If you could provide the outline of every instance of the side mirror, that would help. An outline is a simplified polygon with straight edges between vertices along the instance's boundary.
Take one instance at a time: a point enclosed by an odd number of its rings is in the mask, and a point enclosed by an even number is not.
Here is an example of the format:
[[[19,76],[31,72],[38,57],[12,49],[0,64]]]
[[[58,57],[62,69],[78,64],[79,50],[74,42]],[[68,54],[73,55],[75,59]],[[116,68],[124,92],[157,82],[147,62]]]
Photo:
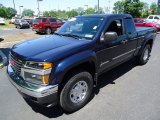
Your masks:
[[[143,22],[143,24],[146,24],[146,22]]]
[[[105,34],[101,33],[104,35],[102,35],[100,40],[101,42],[112,41],[117,40],[118,36],[116,32],[106,32]]]

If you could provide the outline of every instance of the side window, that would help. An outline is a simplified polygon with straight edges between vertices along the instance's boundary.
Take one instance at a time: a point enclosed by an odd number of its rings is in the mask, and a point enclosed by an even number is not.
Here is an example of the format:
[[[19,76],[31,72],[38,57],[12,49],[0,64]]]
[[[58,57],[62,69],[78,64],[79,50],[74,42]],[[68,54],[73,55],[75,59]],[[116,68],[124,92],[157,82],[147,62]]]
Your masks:
[[[159,17],[155,16],[154,19],[159,19]]]
[[[56,22],[61,23],[62,21],[58,19],[57,18]]]
[[[138,23],[143,23],[145,21],[142,20],[138,20]]]
[[[135,21],[133,22],[138,23],[138,20],[136,19],[133,20]]]
[[[46,22],[46,18],[42,18],[42,22]]]
[[[49,21],[52,22],[56,22],[56,19],[52,18],[50,18]]]
[[[118,20],[115,20],[111,23],[106,31],[107,32],[115,32],[119,35],[117,36],[123,35],[123,27],[122,20],[120,19],[116,19]]]
[[[125,22],[127,27],[126,28],[127,34],[131,34],[135,33],[136,29],[135,31],[135,26],[133,20],[128,18],[129,19],[125,19]]]
[[[153,16],[149,16],[149,19],[153,19]]]

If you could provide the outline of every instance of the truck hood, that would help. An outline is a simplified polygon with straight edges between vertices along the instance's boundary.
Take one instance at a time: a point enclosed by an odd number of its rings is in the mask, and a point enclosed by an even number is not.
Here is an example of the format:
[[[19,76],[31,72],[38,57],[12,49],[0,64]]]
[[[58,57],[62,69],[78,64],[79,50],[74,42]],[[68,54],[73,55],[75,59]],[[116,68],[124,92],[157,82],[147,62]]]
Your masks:
[[[46,36],[41,38],[37,38],[32,40],[30,40],[17,44],[12,47],[11,54],[14,54],[12,55],[16,56],[22,60],[27,61],[52,61],[56,59],[62,59],[62,58],[67,56],[73,54],[82,48],[87,44],[91,42],[88,40],[80,40],[68,37],[60,36],[56,35],[52,35],[50,36]]]

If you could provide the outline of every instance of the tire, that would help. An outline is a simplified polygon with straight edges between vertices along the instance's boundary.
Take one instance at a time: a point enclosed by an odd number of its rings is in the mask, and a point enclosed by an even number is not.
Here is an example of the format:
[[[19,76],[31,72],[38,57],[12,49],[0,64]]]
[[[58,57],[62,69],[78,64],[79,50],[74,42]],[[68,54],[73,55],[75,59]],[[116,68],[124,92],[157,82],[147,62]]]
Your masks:
[[[65,111],[69,113],[75,112],[76,111],[83,107],[89,100],[91,96],[93,88],[93,80],[92,76],[89,72],[83,71],[85,72],[80,72],[71,76],[68,81],[64,86],[60,94],[60,105],[63,109]]]
[[[47,35],[51,34],[52,32],[51,28],[48,27],[48,29],[47,27],[45,31]]]
[[[149,61],[151,50],[151,48],[149,44],[147,44],[144,48],[140,55],[137,57],[137,60],[138,64],[143,65],[144,65]]]
[[[19,25],[18,24],[16,28],[21,29],[21,26]]]

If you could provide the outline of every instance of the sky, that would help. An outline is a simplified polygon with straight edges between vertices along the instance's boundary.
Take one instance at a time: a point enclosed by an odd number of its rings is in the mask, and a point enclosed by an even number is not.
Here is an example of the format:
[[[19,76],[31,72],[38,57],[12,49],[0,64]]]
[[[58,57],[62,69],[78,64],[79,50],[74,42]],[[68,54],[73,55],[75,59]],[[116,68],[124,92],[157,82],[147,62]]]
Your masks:
[[[98,4],[97,3],[98,0],[44,0],[40,2],[39,1],[40,11],[59,10],[57,9],[64,10],[68,10],[68,7],[72,8],[70,9],[75,9],[79,7],[81,7],[85,8],[87,7],[83,5],[88,5],[88,7],[93,7]],[[38,9],[37,0],[14,0],[15,2],[16,9],[19,14],[20,9],[19,6],[25,6],[21,9],[27,8],[28,9],[32,9],[36,13],[38,12],[37,7]],[[119,0],[99,0],[100,2],[100,7],[110,7],[111,9],[113,8],[113,4],[117,1]],[[13,5],[13,0],[0,0],[0,4],[2,4],[7,7],[13,7],[11,8],[15,7]],[[151,4],[152,2],[156,2],[156,4],[158,0],[140,0],[143,2],[148,2],[146,3]]]

